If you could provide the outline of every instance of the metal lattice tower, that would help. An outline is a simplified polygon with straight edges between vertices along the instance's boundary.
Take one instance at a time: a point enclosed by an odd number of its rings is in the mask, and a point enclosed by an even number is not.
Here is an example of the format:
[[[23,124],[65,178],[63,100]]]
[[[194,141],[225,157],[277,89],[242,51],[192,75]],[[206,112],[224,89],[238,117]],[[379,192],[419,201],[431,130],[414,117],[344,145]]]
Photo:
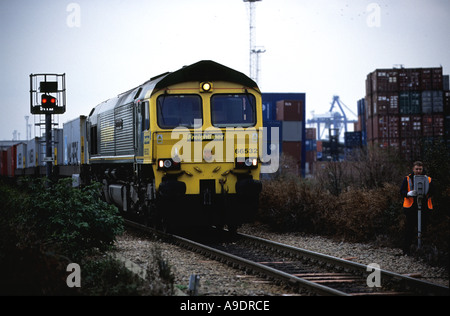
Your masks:
[[[254,81],[258,83],[260,70],[260,54],[266,51],[263,47],[257,46],[255,44],[256,40],[255,11],[255,2],[261,1],[263,0],[242,0],[248,4],[249,12],[249,35],[250,41],[249,39],[250,44],[249,63],[249,75]]]

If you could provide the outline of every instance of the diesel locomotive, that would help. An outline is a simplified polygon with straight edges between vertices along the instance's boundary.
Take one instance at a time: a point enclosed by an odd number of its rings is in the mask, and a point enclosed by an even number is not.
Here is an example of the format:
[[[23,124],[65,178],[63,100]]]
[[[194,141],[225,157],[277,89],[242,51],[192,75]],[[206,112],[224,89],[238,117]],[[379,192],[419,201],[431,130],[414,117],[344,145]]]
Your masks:
[[[86,146],[89,156],[86,174],[93,180],[103,183],[103,195],[107,202],[115,204],[127,216],[136,218],[149,224],[166,228],[177,226],[213,225],[226,226],[232,230],[241,224],[252,219],[257,209],[259,196],[262,186],[259,180],[261,167],[262,111],[261,93],[256,83],[244,74],[212,61],[201,61],[169,73],[165,73],[153,78],[139,86],[104,102],[93,108],[86,120]]]

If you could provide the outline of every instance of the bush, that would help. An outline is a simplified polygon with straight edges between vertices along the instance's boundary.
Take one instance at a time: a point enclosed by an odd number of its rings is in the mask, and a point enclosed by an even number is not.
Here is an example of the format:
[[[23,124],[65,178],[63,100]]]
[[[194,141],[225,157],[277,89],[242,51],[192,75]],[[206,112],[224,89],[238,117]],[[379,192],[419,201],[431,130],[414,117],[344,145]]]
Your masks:
[[[46,180],[39,179],[27,182],[21,185],[21,192],[22,198],[16,202],[18,206],[15,222],[20,232],[21,242],[25,243],[39,241],[45,244],[51,244],[59,248],[62,254],[76,260],[90,250],[97,248],[102,251],[107,249],[115,240],[115,236],[123,232],[123,221],[118,212],[117,208],[108,204],[100,199],[100,184],[93,184],[81,189],[71,187],[71,179],[63,179],[54,184],[50,188],[46,188]]]
[[[270,226],[274,230],[283,232],[290,231],[314,233],[349,241],[368,242],[372,241],[381,242],[386,246],[400,247],[404,234],[404,217],[402,207],[402,198],[399,193],[402,178],[412,170],[406,163],[401,164],[397,158],[393,158],[391,154],[374,149],[359,152],[354,161],[321,163],[313,179],[301,179],[289,171],[293,169],[287,160],[280,161],[280,171],[270,180],[263,181],[263,188],[260,198],[259,219]],[[450,151],[441,141],[426,146],[424,159],[427,166],[426,174],[432,177],[435,189],[433,200],[434,209],[431,214],[427,231],[423,237],[425,242],[432,252],[425,255],[432,258],[428,261],[448,266],[449,258],[450,226],[450,188],[448,179],[450,178]]]

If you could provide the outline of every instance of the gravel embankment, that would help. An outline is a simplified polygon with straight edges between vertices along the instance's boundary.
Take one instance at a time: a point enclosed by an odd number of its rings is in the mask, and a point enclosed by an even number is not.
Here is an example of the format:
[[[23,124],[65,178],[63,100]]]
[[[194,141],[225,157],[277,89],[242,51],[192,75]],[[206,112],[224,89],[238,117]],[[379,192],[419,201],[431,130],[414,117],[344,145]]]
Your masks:
[[[161,251],[162,257],[166,259],[171,266],[175,277],[175,284],[186,294],[190,275],[194,274],[200,276],[200,282],[199,295],[233,296],[284,295],[297,295],[292,290],[257,277],[249,275],[203,256],[164,242],[149,240],[130,233],[126,233],[118,237],[116,243],[118,253],[145,269],[156,248]],[[326,238],[315,236],[305,236],[301,234],[275,234],[260,226],[248,225],[243,227],[239,231],[275,241],[341,258],[345,258],[367,265],[373,263],[379,264],[381,269],[388,270],[402,274],[420,274],[424,280],[447,286],[449,285],[448,274],[444,269],[430,266],[413,257],[401,256],[401,249],[381,248],[368,244],[337,242]]]

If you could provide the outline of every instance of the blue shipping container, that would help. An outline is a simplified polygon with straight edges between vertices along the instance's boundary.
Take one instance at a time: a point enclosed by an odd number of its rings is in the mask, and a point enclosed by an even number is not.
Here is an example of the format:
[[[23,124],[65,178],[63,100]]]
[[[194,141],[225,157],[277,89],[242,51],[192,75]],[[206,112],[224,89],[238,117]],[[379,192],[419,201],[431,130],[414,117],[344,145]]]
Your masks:
[[[272,153],[272,149],[277,150],[281,155],[282,135],[282,122],[280,121],[264,121],[263,125],[264,129],[264,133],[266,133],[266,141],[263,145],[266,149],[266,153],[269,155],[273,154]],[[278,130],[278,143],[274,138],[274,141],[272,141],[273,136],[275,136],[276,130],[277,128]],[[271,148],[271,143],[273,146],[272,147],[276,146],[276,148]]]

